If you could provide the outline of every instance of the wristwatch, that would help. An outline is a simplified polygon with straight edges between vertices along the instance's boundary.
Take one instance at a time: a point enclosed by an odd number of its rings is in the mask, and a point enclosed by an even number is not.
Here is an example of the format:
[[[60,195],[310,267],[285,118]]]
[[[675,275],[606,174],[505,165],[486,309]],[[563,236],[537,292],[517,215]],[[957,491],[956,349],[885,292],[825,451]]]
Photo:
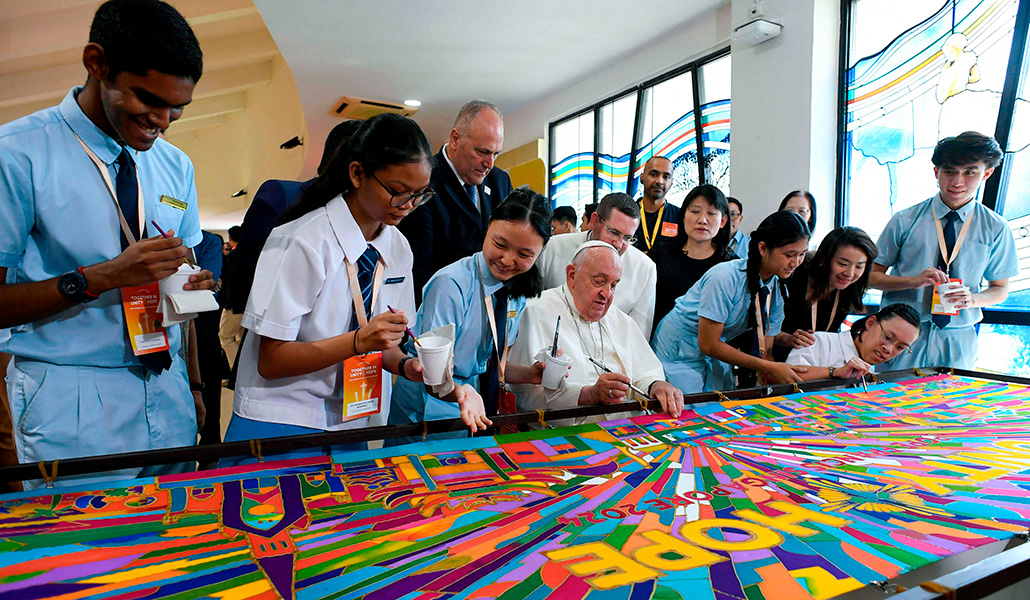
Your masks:
[[[828,369],[828,374],[829,378],[833,378],[834,377],[834,373],[837,367],[831,365]]]
[[[78,304],[92,301],[98,298],[99,296],[88,291],[88,284],[86,279],[82,272],[83,267],[58,277],[58,288],[61,294],[67,299],[73,303]]]

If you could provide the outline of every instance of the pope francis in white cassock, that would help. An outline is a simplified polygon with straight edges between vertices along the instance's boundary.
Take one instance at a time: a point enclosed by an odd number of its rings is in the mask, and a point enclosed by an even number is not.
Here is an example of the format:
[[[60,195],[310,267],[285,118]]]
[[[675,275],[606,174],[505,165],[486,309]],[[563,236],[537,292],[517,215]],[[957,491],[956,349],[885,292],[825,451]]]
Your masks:
[[[677,418],[683,409],[683,394],[664,379],[663,368],[637,324],[623,312],[611,304],[622,273],[621,257],[611,245],[600,241],[591,241],[580,245],[566,271],[566,284],[542,292],[540,297],[529,301],[523,313],[519,334],[512,349],[510,360],[516,364],[532,364],[541,350],[551,351],[557,317],[562,316],[558,347],[573,360],[569,374],[555,390],[528,384],[514,385],[519,411],[547,410],[597,404],[615,404],[637,399],[636,393],[630,391],[630,383],[659,400],[664,410]],[[631,412],[558,420],[551,423],[557,427],[628,417]],[[614,372],[606,373],[589,361],[593,357]]]

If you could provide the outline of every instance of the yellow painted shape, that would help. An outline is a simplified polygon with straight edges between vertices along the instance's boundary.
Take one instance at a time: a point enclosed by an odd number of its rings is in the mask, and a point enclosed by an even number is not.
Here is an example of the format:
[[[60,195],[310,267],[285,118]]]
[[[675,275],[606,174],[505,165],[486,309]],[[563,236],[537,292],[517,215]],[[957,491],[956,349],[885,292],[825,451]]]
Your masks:
[[[714,564],[727,559],[694,545],[685,542],[661,531],[647,531],[639,535],[654,543],[632,552],[632,557],[637,561],[649,567],[666,571],[680,571]],[[661,555],[672,552],[680,556],[669,560]]]
[[[194,537],[217,532],[219,528],[218,523],[213,523],[204,525],[170,528],[160,533],[160,537]]]
[[[947,495],[951,493],[951,490],[941,485],[931,476],[923,476],[908,472],[896,470],[886,470],[883,474],[912,483],[931,493],[938,495]]]
[[[716,550],[733,551],[749,551],[765,549],[782,544],[784,538],[776,531],[751,522],[720,518],[706,519],[685,523],[680,529],[680,534],[689,541],[697,545]],[[715,528],[731,528],[745,532],[751,536],[748,540],[738,541],[728,541],[716,539],[708,535],[708,531]]]
[[[267,578],[262,578],[244,585],[232,588],[227,590],[211,592],[211,596],[224,600],[244,600],[269,591],[273,588]]]
[[[565,565],[568,570],[581,577],[599,573],[605,574],[587,579],[587,583],[597,589],[605,590],[650,580],[659,577],[661,574],[623,555],[612,547],[602,542],[591,542],[544,553],[550,560],[558,562],[592,556],[591,559]],[[605,573],[614,569],[615,573]]]
[[[734,511],[734,515],[752,522],[761,524],[771,528],[783,531],[792,535],[803,537],[814,535],[817,531],[803,527],[797,524],[806,521],[812,521],[838,528],[846,526],[851,521],[824,513],[815,511],[784,501],[776,501],[768,504],[768,506],[785,514],[771,517],[750,509]]]

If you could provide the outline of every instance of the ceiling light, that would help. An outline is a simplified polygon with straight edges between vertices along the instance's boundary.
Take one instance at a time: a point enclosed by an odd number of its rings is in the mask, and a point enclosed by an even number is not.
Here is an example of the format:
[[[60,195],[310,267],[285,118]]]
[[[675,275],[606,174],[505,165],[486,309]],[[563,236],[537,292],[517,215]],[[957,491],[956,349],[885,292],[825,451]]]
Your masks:
[[[417,100],[409,99],[411,100],[406,100],[402,103],[409,107],[417,108],[421,106],[422,105],[421,101]]]
[[[232,194],[230,196],[234,198],[243,196],[247,194],[248,193],[246,188],[243,188]]]
[[[303,140],[297,136],[295,136],[280,145],[280,148],[286,150],[294,148],[303,145]]]

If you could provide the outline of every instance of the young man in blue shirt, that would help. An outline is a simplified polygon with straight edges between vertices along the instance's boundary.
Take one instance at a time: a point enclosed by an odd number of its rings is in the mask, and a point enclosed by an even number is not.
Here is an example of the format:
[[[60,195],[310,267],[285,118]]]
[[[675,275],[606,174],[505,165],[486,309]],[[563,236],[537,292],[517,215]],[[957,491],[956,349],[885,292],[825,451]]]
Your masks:
[[[60,105],[0,126],[0,328],[11,327],[10,338],[0,343],[0,350],[15,356],[6,373],[18,455],[21,463],[196,444],[199,381],[195,394],[178,351],[182,342],[178,326],[168,327],[163,337],[141,316],[141,333],[130,336],[126,319],[136,309],[122,296],[146,303],[144,296],[130,289],[149,285],[174,273],[201,239],[192,162],[158,135],[181,116],[203,71],[199,44],[186,21],[173,7],[157,0],[113,0],[98,7],[82,57],[88,77],[84,86],[72,89]],[[209,270],[190,277],[187,289],[210,289],[215,284]],[[144,475],[158,470],[125,469],[102,478]],[[169,349],[140,356],[134,351],[165,344]],[[169,237],[149,225],[154,220]]]
[[[932,198],[894,214],[878,240],[879,254],[874,263],[869,285],[884,290],[882,305],[900,302],[910,305],[921,314],[921,334],[909,353],[902,353],[885,364],[884,370],[937,366],[972,369],[978,352],[975,326],[982,318],[981,308],[1001,303],[1008,295],[1009,279],[1019,272],[1013,235],[1005,219],[976,200],[979,188],[1001,162],[1002,153],[995,139],[976,132],[966,132],[940,140],[931,156],[940,192]],[[944,298],[954,303],[957,315],[935,314],[932,306],[935,287],[959,279],[962,288],[945,294]]]

